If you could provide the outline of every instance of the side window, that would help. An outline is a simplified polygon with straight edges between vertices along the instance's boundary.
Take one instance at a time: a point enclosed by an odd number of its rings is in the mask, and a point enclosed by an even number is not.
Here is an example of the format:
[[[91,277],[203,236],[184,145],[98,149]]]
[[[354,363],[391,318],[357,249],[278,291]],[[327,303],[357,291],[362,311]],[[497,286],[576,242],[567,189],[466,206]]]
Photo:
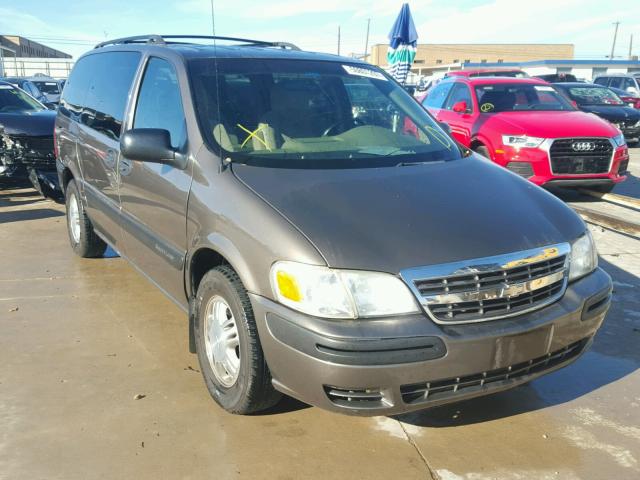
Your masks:
[[[436,86],[427,96],[423,103],[423,105],[430,107],[437,108],[441,108],[447,96],[453,85],[453,83],[444,83]]]
[[[594,83],[597,84],[605,86],[607,86],[609,78],[607,77],[599,77],[594,80]]]
[[[468,88],[465,84],[456,83],[451,90],[451,92],[445,104],[445,108],[448,110],[451,110],[455,104],[462,101],[466,102],[468,111],[473,109],[473,104],[470,92]]]
[[[623,88],[623,82],[624,78],[622,77],[610,77],[609,87],[618,88]]]
[[[97,55],[91,55],[80,58],[73,68],[65,86],[58,111],[58,113],[72,118],[78,121],[87,92],[92,79],[94,66]]]
[[[627,91],[630,91],[626,89],[637,89],[634,79],[630,78],[624,78],[624,80],[623,84],[621,88]]]
[[[140,60],[140,52],[108,52],[94,55],[94,66],[92,73],[93,79],[88,90],[84,104],[83,123],[115,140],[119,139],[124,113],[133,79]]]
[[[179,148],[184,144],[186,137],[186,129],[184,113],[180,93],[180,89],[175,69],[169,62],[158,58],[151,58],[147,65],[139,92],[133,127],[138,128],[156,128],[168,130],[170,134],[173,148]]]

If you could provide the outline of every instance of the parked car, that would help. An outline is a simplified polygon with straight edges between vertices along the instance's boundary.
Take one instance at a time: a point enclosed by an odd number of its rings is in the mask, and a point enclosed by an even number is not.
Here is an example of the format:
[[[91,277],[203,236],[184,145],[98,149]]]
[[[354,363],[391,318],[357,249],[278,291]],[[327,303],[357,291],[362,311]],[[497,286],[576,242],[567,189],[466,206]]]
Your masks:
[[[640,93],[637,94],[629,93],[626,91],[618,88],[612,87],[607,87],[612,91],[626,104],[630,107],[640,109]]]
[[[468,78],[458,77],[443,81],[428,95],[423,104],[438,120],[449,124],[453,136],[464,145],[538,185],[569,187],[588,187],[609,192],[615,184],[624,180],[629,158],[623,134],[610,123],[595,116],[577,110],[566,98],[547,83],[538,79],[496,78]]]
[[[578,80],[575,75],[568,73],[554,73],[556,74],[551,74],[537,75],[532,78],[537,78],[545,81],[549,83],[573,82],[577,82]]]
[[[54,108],[54,105],[48,102],[47,96],[32,82],[26,78],[16,77],[8,77],[0,79],[0,80],[11,84],[23,90],[42,104],[49,108]]]
[[[445,77],[464,77],[468,78],[485,77],[502,77],[525,78],[529,76],[527,73],[519,69],[495,68],[485,68],[483,69],[467,69],[447,72]]]
[[[623,133],[626,140],[636,142],[640,139],[640,111],[628,106],[610,89],[596,84],[574,83],[563,83],[555,85],[558,90],[562,92],[571,100],[576,103],[577,107],[583,111],[593,113],[615,125]]]
[[[612,279],[598,267],[593,239],[581,218],[555,196],[459,147],[423,108],[382,69],[354,59],[301,51],[289,45],[219,37],[216,45],[191,45],[202,37],[156,36],[119,39],[101,44],[77,61],[65,87],[56,123],[58,170],[66,198],[68,232],[72,249],[82,257],[100,256],[108,244],[123,255],[189,315],[190,349],[197,353],[205,383],[213,399],[231,413],[251,413],[276,404],[282,392],[331,411],[364,415],[385,415],[415,410],[504,390],[571,363],[589,346],[610,304]]]
[[[0,82],[0,178],[28,178],[32,183],[43,195],[56,198],[60,195],[53,146],[53,133],[56,114],[37,101],[22,90],[6,82]]]
[[[28,78],[44,95],[47,103],[57,105],[59,101],[62,90],[61,82],[51,77],[39,76]]]
[[[633,94],[640,94],[640,73],[633,74],[613,74],[599,75],[593,79],[593,83],[608,87],[618,88],[624,90],[628,93]]]

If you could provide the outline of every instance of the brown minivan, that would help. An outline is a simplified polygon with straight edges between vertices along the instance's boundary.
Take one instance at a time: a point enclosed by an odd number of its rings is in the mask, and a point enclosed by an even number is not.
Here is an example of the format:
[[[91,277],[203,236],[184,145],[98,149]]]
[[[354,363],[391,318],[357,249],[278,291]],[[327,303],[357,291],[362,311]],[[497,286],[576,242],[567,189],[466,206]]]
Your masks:
[[[610,306],[611,278],[598,267],[594,243],[582,219],[548,192],[460,147],[403,88],[377,67],[349,58],[301,51],[292,45],[231,38],[151,35],[104,42],[78,60],[64,89],[56,122],[57,167],[66,198],[68,231],[72,248],[81,257],[98,257],[110,245],[188,314],[190,347],[198,355],[204,379],[213,399],[234,414],[255,412],[273,406],[283,393],[336,412],[372,415],[400,413],[495,392],[518,385],[573,362],[589,345]]]

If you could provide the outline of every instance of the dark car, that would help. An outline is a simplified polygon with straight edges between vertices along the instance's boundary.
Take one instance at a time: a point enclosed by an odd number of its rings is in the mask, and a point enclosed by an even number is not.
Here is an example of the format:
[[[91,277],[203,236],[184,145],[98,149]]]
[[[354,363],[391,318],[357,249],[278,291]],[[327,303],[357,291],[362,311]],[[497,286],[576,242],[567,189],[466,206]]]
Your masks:
[[[53,133],[56,113],[50,110],[20,89],[6,82],[0,82],[0,178],[28,178],[37,190],[45,196],[57,197],[61,193],[59,187],[54,154]]]
[[[630,107],[617,96],[611,89],[597,84],[577,83],[558,83],[553,85],[566,95],[570,100],[574,101],[581,110],[595,114],[607,120],[617,126],[623,134],[627,141],[638,141],[640,138],[640,111],[634,108]]]
[[[570,208],[546,191],[464,149],[396,82],[380,68],[350,58],[301,51],[291,45],[217,37],[215,45],[197,44],[211,38],[158,35],[120,39],[101,44],[78,60],[65,86],[56,123],[59,175],[65,190],[70,247],[81,257],[99,257],[110,244],[188,314],[190,347],[197,354],[206,386],[215,401],[231,413],[251,413],[273,406],[283,393],[333,411],[365,415],[385,415],[415,410],[508,389],[573,362],[588,348],[610,305],[612,279],[597,266],[597,251],[584,221]]]
[[[549,83],[579,82],[578,81],[574,74],[566,73],[557,73],[553,74],[549,74],[537,75],[534,77],[545,81]]]

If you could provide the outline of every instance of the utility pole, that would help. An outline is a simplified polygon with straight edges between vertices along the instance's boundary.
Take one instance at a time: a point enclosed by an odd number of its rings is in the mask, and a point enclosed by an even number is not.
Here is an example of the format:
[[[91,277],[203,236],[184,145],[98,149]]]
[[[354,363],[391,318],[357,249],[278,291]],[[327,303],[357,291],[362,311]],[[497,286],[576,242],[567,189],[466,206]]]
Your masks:
[[[633,34],[630,35],[629,50],[628,57],[630,61],[632,59],[632,55],[633,41]]]
[[[371,21],[370,17],[367,21],[366,39],[365,43],[364,56],[364,60],[366,63],[368,56],[368,45],[369,39],[370,23],[370,19]]]
[[[618,30],[620,23],[621,22],[617,21],[613,23],[615,26],[615,28],[613,42],[610,56],[610,60],[613,60],[614,58],[614,54],[617,36]]]
[[[337,54],[340,55],[340,51],[341,35],[341,31],[340,26],[338,26],[338,30],[337,47]]]

